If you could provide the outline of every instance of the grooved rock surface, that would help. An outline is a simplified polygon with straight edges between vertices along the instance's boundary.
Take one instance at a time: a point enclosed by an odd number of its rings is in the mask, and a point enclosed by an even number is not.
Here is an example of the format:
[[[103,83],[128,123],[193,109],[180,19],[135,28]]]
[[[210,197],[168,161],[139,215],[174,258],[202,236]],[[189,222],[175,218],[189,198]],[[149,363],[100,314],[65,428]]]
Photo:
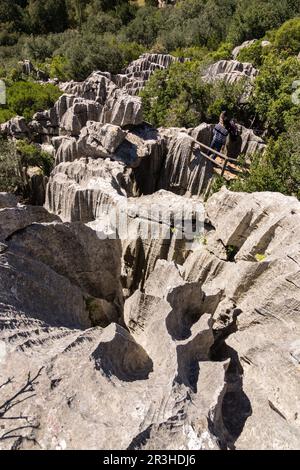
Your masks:
[[[27,137],[30,133],[30,131],[27,124],[25,119],[21,116],[17,116],[2,124],[0,124],[0,134],[1,134],[7,137],[13,137],[21,139]]]
[[[0,210],[1,240],[0,283],[0,302],[20,312],[31,315],[40,320],[46,321],[52,326],[62,325],[88,327],[94,324],[106,324],[112,321],[119,321],[122,317],[123,299],[119,280],[121,269],[121,247],[118,240],[100,240],[95,232],[81,223],[65,224],[42,208],[29,206]]]
[[[234,332],[227,341],[228,350],[235,361],[241,375],[243,391],[248,401],[249,418],[237,427],[241,432],[236,437],[235,448],[269,449],[298,448],[300,443],[299,408],[299,332],[300,292],[299,287],[300,261],[300,203],[296,199],[276,193],[239,194],[223,190],[209,199],[206,209],[211,228],[207,235],[206,245],[201,247],[189,256],[184,266],[186,279],[191,282],[199,282],[207,295],[217,295],[220,301],[214,313],[215,325],[215,335],[223,335],[222,331]],[[242,415],[246,402],[243,396],[233,406],[236,391],[231,393],[231,404],[235,419]],[[224,350],[217,348],[214,354],[224,358]],[[237,315],[237,328],[232,326]],[[230,405],[225,399],[224,408]],[[229,428],[235,425],[230,423]]]
[[[254,68],[251,63],[242,63],[235,60],[222,60],[215,63],[208,67],[203,78],[206,82],[213,82],[217,80],[223,80],[228,83],[233,84],[243,79],[252,80],[257,76],[258,70]]]
[[[206,222],[203,237],[195,239],[185,254],[183,245],[164,260],[162,250],[153,258],[153,250],[148,251],[141,266],[149,272],[134,288],[123,309],[120,283],[122,255],[126,264],[129,258],[121,254],[121,240],[104,240],[99,237],[100,222],[92,228],[79,223],[43,222],[31,224],[13,233],[0,247],[0,403],[9,403],[3,410],[5,419],[1,419],[0,448],[33,449],[255,449],[298,448],[300,443],[299,412],[299,328],[300,203],[294,198],[274,193],[235,194],[223,188],[206,202]],[[150,200],[164,209],[160,227],[168,226],[165,216],[167,205],[175,213],[185,204],[191,204],[191,200],[165,192],[160,192],[151,196],[128,200],[126,216],[134,223],[134,233],[138,233],[146,222]],[[140,245],[133,256],[136,262],[129,277],[140,274],[139,256]],[[153,214],[150,223],[159,221]]]
[[[163,70],[169,67],[172,63],[180,61],[179,59],[168,54],[153,54],[145,53],[136,60],[134,61],[124,70],[122,74],[116,75],[113,79],[117,85],[127,91],[131,95],[136,95],[143,89],[146,83],[154,72],[157,70]]]
[[[14,380],[1,389],[7,397],[25,384],[30,370],[31,385],[36,397],[30,397],[21,405],[27,417],[27,428],[19,431],[17,439],[3,441],[3,448],[8,448],[15,441],[15,448],[26,449],[90,449],[163,448],[167,449],[212,448],[217,448],[217,440],[208,432],[207,415],[212,421],[219,422],[220,408],[220,398],[224,393],[224,378],[229,362],[212,363],[209,359],[209,350],[214,341],[211,326],[211,315],[203,314],[201,309],[203,294],[199,286],[184,282],[175,265],[167,265],[170,283],[166,293],[146,294],[137,291],[125,307],[125,316],[128,329],[113,323],[105,328],[81,329],[52,326],[23,313],[1,310],[1,323],[7,326],[1,335],[1,378],[9,376],[14,371]],[[194,311],[182,328],[178,321],[182,296],[189,294],[189,305]],[[7,421],[2,432],[13,435],[15,422]],[[12,408],[15,415],[20,410],[21,404],[17,404]],[[210,396],[204,397],[202,392],[205,388],[210,390]],[[157,348],[151,339],[154,335],[161,348]],[[197,366],[200,360],[201,370]]]

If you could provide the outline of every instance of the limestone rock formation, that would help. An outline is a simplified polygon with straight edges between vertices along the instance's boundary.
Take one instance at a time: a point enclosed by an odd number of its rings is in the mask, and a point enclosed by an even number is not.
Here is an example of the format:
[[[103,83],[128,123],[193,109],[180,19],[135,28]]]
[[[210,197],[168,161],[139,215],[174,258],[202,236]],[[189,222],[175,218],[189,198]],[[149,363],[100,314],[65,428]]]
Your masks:
[[[192,242],[195,235],[190,228],[190,233],[182,233],[176,229],[176,220],[181,220],[184,214],[189,215],[196,222],[197,213],[200,217],[199,224],[203,219],[203,212],[200,200],[183,198],[172,193],[162,190],[150,195],[136,198],[135,187],[133,183],[134,174],[124,174],[124,166],[105,160],[78,160],[72,163],[63,163],[57,166],[49,182],[47,190],[46,206],[50,212],[58,215],[65,221],[81,221],[90,225],[94,230],[107,233],[113,236],[121,238],[123,249],[123,260],[122,277],[125,296],[132,293],[145,281],[154,268],[157,259],[168,259],[182,263],[186,258],[188,251],[185,244]],[[115,225],[119,223],[122,228],[125,223],[124,231],[117,230]],[[122,218],[122,224],[118,221]]]
[[[209,200],[206,206],[206,232],[202,240],[196,241],[183,265],[157,259],[155,269],[125,303],[124,317],[105,326],[91,328],[89,314],[102,311],[103,303],[82,302],[83,293],[94,298],[104,289],[106,293],[117,284],[104,276],[106,265],[111,276],[120,269],[116,246],[112,241],[97,240],[94,231],[80,224],[36,223],[12,234],[1,251],[1,330],[0,337],[1,385],[0,393],[6,400],[23,388],[24,403],[15,403],[7,416],[16,416],[18,425],[27,416],[27,425],[15,434],[16,422],[4,419],[0,437],[0,448],[43,449],[117,449],[255,449],[298,448],[300,440],[298,419],[299,363],[299,241],[300,203],[295,199],[272,193],[238,194],[223,189]],[[91,264],[82,271],[82,259]],[[36,296],[28,295],[34,284]],[[83,249],[83,253],[74,260],[74,254]],[[14,381],[7,381],[13,369]],[[148,207],[142,198],[139,207]],[[26,390],[34,390],[36,395],[26,394]],[[52,298],[51,309],[45,300]],[[103,275],[96,275],[100,265]],[[158,200],[168,197],[160,194]]]
[[[47,81],[49,80],[49,76],[46,72],[36,68],[32,63],[30,60],[24,60],[19,62],[19,65],[23,74],[28,76],[32,76],[37,80],[43,81]]]
[[[129,124],[136,125],[142,122],[141,102],[139,98],[130,96],[123,90],[118,87],[105,73],[99,72],[95,72],[82,83],[71,82],[66,84],[62,89],[67,93],[91,102],[96,102],[99,106],[100,113],[99,121],[103,123],[110,123],[115,125],[124,126]],[[96,120],[92,116],[88,116],[86,120]],[[76,109],[73,113],[76,115]]]
[[[115,75],[105,72],[93,72],[84,82],[68,82],[59,84],[63,94],[50,110],[37,112],[30,123],[26,123],[24,117],[17,117],[0,126],[0,133],[10,137],[21,138],[31,138],[40,143],[50,143],[51,138],[63,135],[78,137],[89,120],[103,124],[110,124],[123,127],[142,124],[143,120],[142,106],[140,98],[136,96],[146,83],[155,70],[168,68],[173,63],[182,60],[167,54],[143,54],[140,58],[130,64],[121,74]],[[22,66],[26,74],[37,73],[29,61],[23,61]]]
[[[228,83],[232,84],[236,83],[242,79],[251,80],[255,79],[258,73],[257,69],[255,69],[251,63],[242,63],[235,60],[222,60],[215,63],[208,67],[203,78],[206,82],[213,82],[217,80],[223,80]]]
[[[204,203],[214,171],[212,163],[201,153],[199,143],[210,144],[213,125],[204,123],[193,129],[156,129],[143,122],[141,100],[135,95],[155,69],[168,67],[174,59],[167,55],[147,55],[141,57],[120,76],[95,71],[85,82],[61,84],[64,93],[51,110],[37,113],[29,126],[19,117],[1,126],[1,131],[11,137],[29,136],[53,154],[55,166],[49,180],[36,181],[37,195],[43,201],[45,184],[45,207],[24,205],[14,196],[0,192],[0,449],[164,449],[171,450],[300,448],[299,416],[300,310],[300,201],[277,193],[233,193],[224,188]],[[207,80],[222,78],[233,84],[244,76],[251,82],[258,72],[249,64],[224,60],[208,69]],[[230,157],[264,151],[266,144],[251,130],[240,127],[238,140],[225,150]]]
[[[239,46],[235,47],[232,52],[232,56],[234,60],[237,60],[240,53],[243,49],[247,48],[252,45],[256,43],[257,41],[257,39],[252,39],[254,40],[249,40],[244,42]]]
[[[204,210],[202,204],[198,198],[190,199],[181,197],[167,191],[161,190],[152,195],[138,198],[129,198],[128,203],[124,206],[126,226],[126,231],[118,234],[122,238],[123,254],[122,281],[125,297],[134,292],[140,287],[143,287],[146,281],[153,271],[159,259],[171,261],[182,264],[188,256],[190,247],[204,224]]]
[[[20,139],[28,137],[30,133],[30,130],[27,124],[25,119],[22,117],[18,116],[11,119],[5,123],[4,124],[0,124],[0,134],[1,134],[7,137],[11,137],[20,138]]]
[[[2,243],[0,268],[1,286],[1,305],[6,305],[23,315],[30,315],[53,326],[67,325],[87,328],[95,324],[105,325],[112,321],[120,321],[122,310],[121,286],[119,280],[121,267],[120,245],[117,240],[100,240],[94,231],[80,223],[72,224],[63,224],[59,219],[40,207],[19,206],[0,210],[0,239]]]
[[[234,60],[237,60],[239,55],[242,50],[249,47],[253,45],[259,40],[255,39],[252,39],[254,40],[249,40],[244,42],[239,46],[235,47],[232,52],[232,56]],[[271,42],[267,40],[264,40],[260,42],[261,47],[269,47],[271,44]]]
[[[185,264],[185,278],[191,282],[199,282],[205,294],[218,296],[219,302],[214,314],[214,335],[222,338],[227,331],[233,333],[227,341],[227,351],[217,346],[213,353],[222,358],[231,357],[236,373],[240,374],[240,379],[229,377],[232,389],[230,401],[237,398],[236,386],[242,387],[243,391],[237,400],[233,411],[236,417],[248,414],[249,418],[236,426],[235,447],[263,449],[298,448],[300,440],[300,431],[297,417],[299,413],[299,402],[296,398],[299,390],[299,381],[297,352],[300,329],[299,320],[299,230],[300,204],[296,199],[273,193],[238,194],[223,190],[208,201],[206,209],[210,225],[204,245],[190,255]],[[224,410],[230,404],[225,401]]]
[[[300,440],[298,395],[299,387],[299,250],[300,204],[296,199],[273,193],[233,193],[224,189],[209,199],[206,205],[205,232],[188,244],[150,244],[144,240],[121,251],[122,240],[111,240],[99,237],[103,221],[97,219],[86,227],[81,222],[65,223],[49,220],[31,224],[30,216],[22,228],[17,225],[3,235],[0,251],[0,390],[1,402],[8,401],[13,407],[4,412],[7,418],[15,416],[16,420],[2,419],[0,448],[39,449],[209,449],[298,448]],[[147,220],[150,200],[161,210],[162,216],[151,215],[150,225],[159,222],[161,230],[176,228],[175,219],[183,204],[190,206],[193,200],[163,192],[154,195],[127,199],[119,193],[119,198],[127,201],[126,217],[133,223],[133,234],[139,234]],[[120,280],[122,263],[131,269],[127,277],[136,280],[123,312]],[[104,173],[121,164],[101,159],[89,163],[90,170],[100,162]],[[6,199],[11,207],[0,211],[20,211],[14,200],[2,195],[2,206]],[[80,184],[80,177],[74,175],[74,165],[83,166],[82,160],[64,163]],[[174,214],[172,226],[168,225],[166,207]],[[25,402],[13,398],[18,391]]]
[[[125,132],[119,127],[108,125],[103,126],[94,122],[88,122],[77,140],[72,137],[58,137],[53,140],[56,151],[56,163],[71,162],[82,158],[91,159],[104,159],[103,167],[107,164],[107,160],[117,161],[131,169],[132,176],[136,190],[135,195],[142,194],[150,194],[161,189],[170,190],[180,195],[199,195],[205,194],[213,173],[212,164],[200,154],[198,150],[193,148],[194,142],[185,129],[161,129],[157,130],[147,125],[139,126]],[[54,172],[50,180],[50,189],[53,179],[59,179],[58,173],[63,166],[59,166]],[[101,160],[96,164],[101,167]],[[89,170],[86,175],[88,178]]]
[[[172,63],[180,61],[179,59],[169,54],[153,54],[145,53],[136,60],[131,63],[122,73],[112,78],[117,85],[127,91],[131,95],[136,95],[143,89],[146,83],[154,72],[157,70],[162,70],[168,68]]]

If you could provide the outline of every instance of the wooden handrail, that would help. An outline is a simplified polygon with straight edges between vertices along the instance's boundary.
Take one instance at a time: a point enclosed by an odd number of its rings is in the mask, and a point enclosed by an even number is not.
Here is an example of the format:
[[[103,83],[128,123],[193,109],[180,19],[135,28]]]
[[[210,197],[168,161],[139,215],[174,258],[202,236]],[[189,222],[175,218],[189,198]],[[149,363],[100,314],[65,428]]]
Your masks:
[[[226,170],[233,173],[238,173],[241,171],[228,168],[227,169],[227,164],[231,162],[237,164],[235,165],[240,165],[242,164],[235,159],[231,158],[200,142],[193,138],[194,137],[188,136],[191,138],[192,142],[191,153],[193,152],[195,148],[195,144],[200,147],[199,151],[202,156],[213,163],[213,165],[221,169],[221,176],[223,177]],[[203,148],[214,154],[218,156],[223,160],[222,164],[218,163],[217,161],[201,150],[201,148]]]

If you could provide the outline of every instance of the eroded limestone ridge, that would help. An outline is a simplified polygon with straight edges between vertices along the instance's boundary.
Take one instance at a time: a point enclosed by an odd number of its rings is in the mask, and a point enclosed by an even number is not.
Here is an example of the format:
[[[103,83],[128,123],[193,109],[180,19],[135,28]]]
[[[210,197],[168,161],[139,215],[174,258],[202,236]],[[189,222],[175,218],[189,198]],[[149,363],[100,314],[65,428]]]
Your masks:
[[[296,199],[273,193],[232,193],[224,189],[206,202],[205,234],[196,241],[180,263],[171,259],[158,260],[150,266],[146,256],[144,267],[149,270],[122,307],[120,276],[122,257],[119,240],[98,240],[97,232],[79,222],[63,223],[39,208],[39,222],[33,222],[37,208],[23,207],[6,195],[1,195],[0,227],[11,227],[2,232],[0,263],[1,290],[0,339],[0,392],[1,448],[74,449],[140,449],[297,448],[300,442],[298,393],[299,389],[299,320],[300,204]],[[188,199],[163,192],[155,196],[163,203],[175,205],[171,198]],[[150,203],[142,198],[140,204]]]

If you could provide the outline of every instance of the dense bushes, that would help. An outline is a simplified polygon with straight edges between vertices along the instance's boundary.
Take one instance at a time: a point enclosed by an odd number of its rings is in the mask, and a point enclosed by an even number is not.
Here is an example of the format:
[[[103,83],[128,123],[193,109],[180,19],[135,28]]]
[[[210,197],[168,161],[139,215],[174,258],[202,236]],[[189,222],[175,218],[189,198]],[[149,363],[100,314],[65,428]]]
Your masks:
[[[45,151],[40,150],[40,148],[32,144],[25,140],[19,140],[16,144],[16,149],[22,166],[26,171],[30,167],[38,167],[41,171],[44,176],[49,176],[53,167],[54,161],[53,157]]]
[[[185,56],[200,51],[211,51],[212,59],[229,58],[232,46],[246,39],[263,37],[268,29],[280,26],[284,20],[300,15],[300,3],[295,0],[182,0],[164,9],[157,9],[157,1],[147,1],[145,6],[137,9],[137,2],[122,0],[46,0],[42,2],[35,0],[0,0],[0,62],[5,64],[6,74],[21,58],[29,58],[42,68],[51,68],[50,73],[62,79],[83,79],[95,68],[109,71],[113,73],[118,72],[141,53],[144,48],[159,52],[171,52],[179,49]],[[275,39],[278,49],[285,50],[285,44],[289,43],[292,50],[296,49],[299,41],[295,39],[295,31],[299,31],[299,18],[279,30]],[[290,42],[291,30],[294,43]]]
[[[8,117],[16,115],[24,116],[28,120],[30,120],[35,112],[51,108],[61,94],[61,92],[56,86],[48,84],[42,85],[32,82],[24,82],[15,82],[11,84],[8,84],[7,91],[7,104],[0,106],[0,123],[6,121]]]
[[[0,192],[12,192],[16,191],[18,187],[22,186],[22,177],[20,169],[20,163],[17,157],[16,149],[14,143],[3,139],[0,136]]]
[[[259,119],[261,127],[267,128],[269,133],[276,135],[287,130],[291,125],[292,121],[299,120],[300,116],[300,106],[294,103],[292,99],[293,89],[293,83],[300,78],[300,62],[297,58],[292,56],[283,61],[272,53],[264,62],[259,75],[256,80],[252,102]]]
[[[68,64],[66,68],[66,74],[68,79],[72,78],[78,80],[84,80],[92,71],[97,70],[107,71],[113,73],[118,73],[130,62],[138,57],[144,51],[143,47],[136,43],[120,42],[115,36],[108,34],[101,36],[94,33],[85,33],[76,43],[72,40],[64,42],[56,52],[59,55],[66,58]]]
[[[260,191],[276,191],[288,195],[294,195],[300,199],[300,131],[297,125],[290,128],[288,132],[284,133],[276,140],[270,140],[266,153],[262,156],[259,154],[253,156],[249,172],[244,178],[231,184],[231,189],[239,191],[245,191],[249,192]]]
[[[115,34],[120,42],[136,42],[149,48],[158,47],[169,52],[175,49],[196,46],[202,46],[212,49],[217,49],[222,42],[227,41],[239,44],[245,39],[262,38],[268,30],[278,28],[283,22],[300,14],[300,4],[297,0],[182,0],[177,2],[175,6],[169,6],[164,9],[157,9],[157,1],[148,1],[144,7],[137,9],[137,2],[122,0],[47,0],[42,2],[38,0],[0,0],[0,46],[11,45],[17,43],[19,34],[40,34],[59,33],[69,29],[74,29],[82,30],[83,35],[87,32],[91,32],[100,36],[107,32]],[[289,32],[288,27],[282,33],[282,45]]]
[[[243,92],[243,82],[238,85],[231,85],[220,82],[213,84],[205,84],[201,78],[203,71],[203,63],[196,61],[181,63],[175,63],[167,70],[159,71],[154,74],[148,82],[141,94],[143,100],[145,119],[156,126],[194,127],[205,121],[216,121],[221,111],[226,110],[230,113],[241,119],[242,109],[239,105]]]
[[[249,0],[237,2],[237,7],[229,27],[228,39],[236,44],[239,44],[246,40],[256,38],[258,39],[263,37],[268,30],[278,28],[283,22],[300,14],[300,4],[298,0]]]

